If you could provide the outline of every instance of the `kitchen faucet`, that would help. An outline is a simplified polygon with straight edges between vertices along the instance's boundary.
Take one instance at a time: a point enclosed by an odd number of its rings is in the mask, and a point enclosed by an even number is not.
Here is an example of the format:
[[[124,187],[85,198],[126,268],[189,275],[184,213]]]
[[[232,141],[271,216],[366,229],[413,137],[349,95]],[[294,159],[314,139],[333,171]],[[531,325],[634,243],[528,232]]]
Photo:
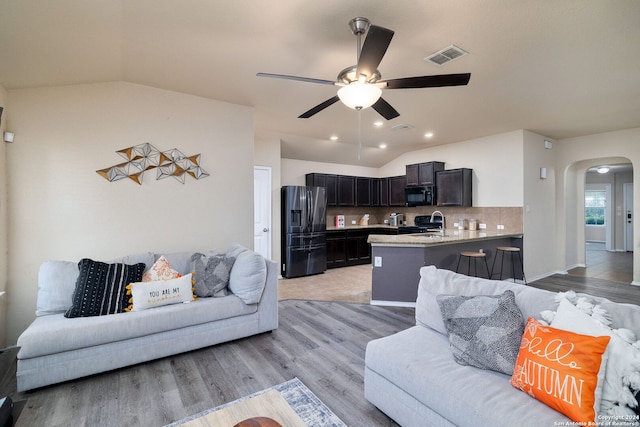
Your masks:
[[[444,232],[445,226],[445,218],[441,211],[437,210],[433,212],[431,216],[430,221],[432,224],[434,221],[434,217],[437,213],[441,218],[441,226],[440,228],[441,232]]]

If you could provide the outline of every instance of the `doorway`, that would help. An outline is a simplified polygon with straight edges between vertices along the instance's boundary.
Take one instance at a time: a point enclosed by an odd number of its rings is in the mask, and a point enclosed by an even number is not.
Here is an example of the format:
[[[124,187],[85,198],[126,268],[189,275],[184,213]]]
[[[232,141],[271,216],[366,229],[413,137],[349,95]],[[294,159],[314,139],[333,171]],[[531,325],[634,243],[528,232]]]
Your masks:
[[[271,190],[272,184],[272,171],[271,167],[265,166],[254,166],[254,251],[260,254],[267,259],[271,259],[272,235],[272,212],[271,214],[272,204]]]
[[[584,221],[584,264],[570,270],[568,274],[628,283],[633,281],[633,209],[633,168],[631,163],[597,164],[595,160],[591,160],[585,171],[584,180],[584,216],[579,215]]]

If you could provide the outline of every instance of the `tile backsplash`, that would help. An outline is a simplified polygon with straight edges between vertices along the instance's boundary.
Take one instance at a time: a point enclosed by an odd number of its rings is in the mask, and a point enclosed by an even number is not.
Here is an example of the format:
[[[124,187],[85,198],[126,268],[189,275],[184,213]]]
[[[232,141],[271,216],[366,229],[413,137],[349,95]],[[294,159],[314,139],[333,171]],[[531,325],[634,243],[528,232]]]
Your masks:
[[[523,207],[448,207],[424,206],[409,208],[395,207],[376,207],[372,208],[360,207],[339,208],[335,207],[327,207],[327,226],[335,225],[335,215],[345,215],[345,225],[352,225],[353,220],[357,224],[364,214],[369,214],[369,224],[384,224],[384,220],[388,220],[391,213],[397,213],[404,214],[407,225],[414,225],[415,215],[430,215],[437,209],[445,215],[446,228],[450,228],[461,218],[468,219],[476,219],[478,223],[487,224],[487,230],[497,230],[499,225],[503,225],[506,232],[521,232],[523,228]]]

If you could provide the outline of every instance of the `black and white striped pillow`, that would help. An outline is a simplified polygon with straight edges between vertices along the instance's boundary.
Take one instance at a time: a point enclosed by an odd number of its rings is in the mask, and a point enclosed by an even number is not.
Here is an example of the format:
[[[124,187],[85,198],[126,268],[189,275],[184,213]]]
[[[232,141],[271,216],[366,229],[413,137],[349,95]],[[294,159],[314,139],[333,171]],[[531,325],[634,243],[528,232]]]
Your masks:
[[[133,282],[140,282],[146,266],[142,263],[131,265],[121,263],[109,264],[89,259],[83,259],[78,263],[79,273],[72,299],[72,307],[63,315],[68,318],[96,316],[123,312],[126,305],[126,286]]]

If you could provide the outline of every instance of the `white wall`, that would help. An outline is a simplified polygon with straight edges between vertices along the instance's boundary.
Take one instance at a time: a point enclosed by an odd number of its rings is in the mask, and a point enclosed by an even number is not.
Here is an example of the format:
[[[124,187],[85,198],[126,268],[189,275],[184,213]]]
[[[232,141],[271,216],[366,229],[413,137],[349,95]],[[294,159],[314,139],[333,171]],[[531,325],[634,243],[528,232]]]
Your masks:
[[[557,166],[558,176],[556,189],[559,195],[560,203],[557,210],[558,225],[557,230],[557,245],[561,249],[558,254],[558,263],[565,268],[585,263],[584,238],[583,218],[584,214],[584,186],[586,170],[590,167],[606,163],[632,163],[635,170],[640,164],[640,128],[630,129],[580,137],[557,140]],[[634,222],[634,283],[640,284],[640,237],[640,222],[637,218]],[[639,174],[634,174],[634,212],[640,212],[640,183],[638,179]]]
[[[6,144],[2,139],[0,149],[0,291],[6,291],[7,286],[8,268],[8,259],[7,255],[8,249],[7,235],[8,231],[7,208],[7,177]],[[4,348],[6,346],[7,300],[7,294],[0,296],[0,347]],[[8,93],[0,84],[0,107],[4,108],[0,126],[0,136],[3,132],[8,129],[7,125],[8,113],[9,109],[7,104],[8,98]]]
[[[380,176],[405,175],[405,165],[431,161],[440,161],[445,162],[445,169],[466,168],[473,169],[473,206],[484,207],[512,207],[523,206],[523,130],[511,132],[424,149],[403,154],[380,168]]]
[[[233,241],[252,247],[253,241],[253,109],[198,97],[122,82],[108,83],[9,91],[11,126],[17,141],[7,148],[9,187],[9,259],[8,292],[9,300],[8,341],[13,342],[34,317],[39,264],[48,259],[78,260],[83,257],[105,260],[124,255],[146,251],[161,253],[188,250],[226,249]],[[178,149],[187,155],[201,153],[201,166],[212,175],[199,181],[188,177],[183,185],[173,178],[156,181],[154,171],[146,172],[142,186],[128,180],[109,182],[94,172],[124,161],[114,151],[150,141],[159,150]]]
[[[305,178],[305,174],[310,173],[318,173],[337,174],[358,176],[371,177],[380,177],[380,170],[377,168],[341,164],[306,161],[283,158],[281,164],[282,168],[281,183],[282,186],[289,185],[306,185]]]
[[[525,130],[523,134],[524,152],[524,161],[522,165],[523,179],[524,215],[523,219],[525,266],[525,270],[530,281],[557,271],[556,261],[557,255],[557,248],[555,239],[556,221],[555,213],[556,207],[556,171],[555,147],[547,150],[544,143],[546,139],[553,144],[553,141],[540,135]],[[547,178],[540,178],[540,171],[544,166]],[[503,176],[504,181],[510,180],[510,176]],[[495,152],[496,158],[500,155]]]

